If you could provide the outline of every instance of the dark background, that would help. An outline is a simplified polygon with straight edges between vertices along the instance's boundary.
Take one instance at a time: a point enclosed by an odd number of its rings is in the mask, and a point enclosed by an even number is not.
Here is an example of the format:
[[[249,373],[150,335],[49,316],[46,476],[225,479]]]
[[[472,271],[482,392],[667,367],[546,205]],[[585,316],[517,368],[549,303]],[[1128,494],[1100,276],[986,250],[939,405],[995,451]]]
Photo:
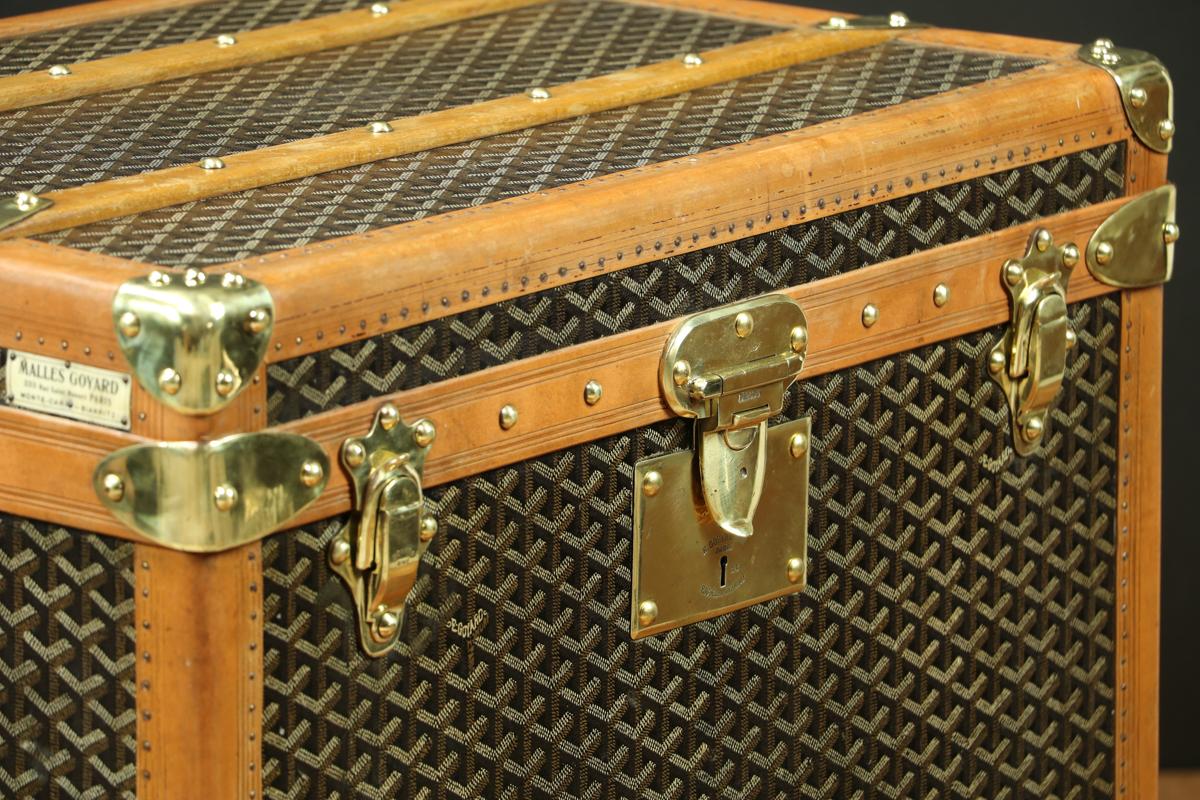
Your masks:
[[[1162,659],[1162,763],[1164,767],[1200,767],[1200,737],[1194,727],[1200,716],[1200,681],[1192,676],[1200,657],[1200,637],[1193,633],[1200,614],[1200,579],[1191,574],[1200,562],[1200,536],[1194,536],[1190,525],[1192,481],[1200,438],[1187,417],[1188,409],[1200,409],[1200,383],[1189,373],[1195,365],[1186,326],[1192,299],[1200,298],[1200,278],[1189,270],[1186,259],[1191,247],[1190,236],[1200,237],[1200,225],[1195,225],[1200,202],[1193,187],[1200,187],[1194,142],[1198,128],[1192,90],[1198,74],[1191,51],[1200,46],[1186,3],[1129,4],[1105,0],[1077,3],[1013,0],[1002,3],[947,2],[943,0],[829,0],[838,10],[853,14],[884,14],[900,6],[912,19],[948,27],[982,30],[1064,41],[1088,42],[1105,35],[1120,45],[1149,50],[1166,62],[1174,80],[1177,134],[1170,162],[1170,178],[1181,187],[1179,216],[1183,237],[1176,249],[1176,274],[1166,293],[1166,355],[1164,397],[1164,535]],[[73,5],[79,0],[0,0],[0,17]],[[784,0],[795,5],[825,5],[821,0]]]

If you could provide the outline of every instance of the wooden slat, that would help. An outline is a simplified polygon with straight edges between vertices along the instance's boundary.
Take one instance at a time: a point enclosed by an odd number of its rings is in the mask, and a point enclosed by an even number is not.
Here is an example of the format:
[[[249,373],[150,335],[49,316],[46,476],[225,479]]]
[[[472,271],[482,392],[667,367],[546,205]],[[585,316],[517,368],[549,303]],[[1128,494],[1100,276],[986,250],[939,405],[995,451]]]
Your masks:
[[[234,46],[220,47],[215,37],[69,65],[72,74],[56,78],[44,70],[0,78],[0,111],[60,101],[243,66],[391,37],[402,33],[543,2],[547,0],[411,0],[395,3],[390,13],[377,15],[367,8],[243,32],[225,31],[237,38]]]
[[[1064,43],[1056,41],[944,28],[914,28],[906,32],[902,37],[905,42],[967,49],[1000,54],[1055,60],[1074,60],[1079,46],[1077,43]]]
[[[673,9],[745,21],[792,27],[809,27],[829,19],[835,12],[774,2],[762,2],[758,0],[622,0],[630,4]]]
[[[99,2],[85,3],[64,8],[0,18],[0,39],[8,39],[33,35],[54,30],[83,27],[106,21],[199,4],[210,0],[99,0]]]
[[[704,65],[691,68],[678,59],[553,87],[551,99],[538,102],[522,94],[391,121],[392,132],[377,134],[363,128],[292,142],[224,157],[225,168],[207,171],[195,165],[170,168],[47,194],[55,205],[1,232],[0,239],[33,235],[293,179],[328,171],[643,102],[875,44],[895,36],[889,31],[829,34],[787,32],[703,53]]]
[[[1122,293],[1118,487],[1116,629],[1117,640],[1116,755],[1116,798],[1120,800],[1158,797],[1160,596],[1161,528],[1163,287]]]
[[[271,286],[279,313],[269,360],[278,361],[612,271],[700,249],[1120,140],[1129,135],[1121,102],[1111,79],[1103,71],[1078,63],[1061,63],[886,109],[538,193],[230,264]]]

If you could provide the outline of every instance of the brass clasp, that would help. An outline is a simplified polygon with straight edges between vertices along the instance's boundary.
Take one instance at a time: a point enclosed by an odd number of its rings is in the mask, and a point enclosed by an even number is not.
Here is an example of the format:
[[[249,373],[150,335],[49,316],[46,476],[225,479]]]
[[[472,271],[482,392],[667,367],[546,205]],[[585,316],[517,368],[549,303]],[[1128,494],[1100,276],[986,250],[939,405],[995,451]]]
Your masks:
[[[399,633],[404,602],[415,583],[420,559],[437,530],[436,518],[425,514],[422,481],[423,464],[436,432],[430,421],[420,420],[411,426],[404,424],[394,406],[388,404],[379,411],[367,437],[346,439],[341,449],[341,461],[351,480],[357,514],[330,544],[329,559],[333,571],[341,577],[351,591],[360,625],[360,639],[365,653],[376,658],[389,650]]]

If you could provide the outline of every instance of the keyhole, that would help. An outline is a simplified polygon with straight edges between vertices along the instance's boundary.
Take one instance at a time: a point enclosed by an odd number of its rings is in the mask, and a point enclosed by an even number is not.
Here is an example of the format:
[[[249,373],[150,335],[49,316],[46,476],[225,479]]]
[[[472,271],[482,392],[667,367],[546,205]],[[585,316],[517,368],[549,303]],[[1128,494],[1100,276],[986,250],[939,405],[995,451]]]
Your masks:
[[[722,556],[720,560],[720,586],[725,587],[727,583],[727,576],[728,556]]]

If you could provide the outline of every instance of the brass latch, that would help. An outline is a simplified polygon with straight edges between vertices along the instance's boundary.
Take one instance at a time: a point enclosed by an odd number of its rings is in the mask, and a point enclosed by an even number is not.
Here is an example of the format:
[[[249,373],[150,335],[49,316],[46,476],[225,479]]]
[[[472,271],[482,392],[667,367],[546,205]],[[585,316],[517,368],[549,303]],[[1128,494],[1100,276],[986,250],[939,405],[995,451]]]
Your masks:
[[[808,418],[769,428],[768,421],[782,412],[788,387],[795,381],[803,365],[808,336],[805,317],[797,303],[782,295],[769,295],[689,317],[668,340],[662,359],[660,380],[667,403],[682,416],[696,419],[694,450],[643,460],[636,465],[634,588],[631,632],[636,639],[803,588],[806,560]]]
[[[330,544],[329,559],[332,569],[347,585],[354,600],[363,650],[371,657],[382,656],[391,648],[399,634],[405,600],[415,583],[420,559],[437,530],[436,518],[425,513],[422,480],[423,464],[435,436],[435,427],[427,420],[419,420],[411,426],[404,423],[395,407],[389,404],[381,408],[367,437],[346,439],[341,449],[341,462],[349,475],[357,513]]]
[[[1080,252],[1073,243],[1055,247],[1049,230],[1039,229],[1031,236],[1026,255],[1021,259],[1007,261],[1002,268],[1001,281],[1010,296],[1012,323],[990,355],[989,369],[1004,391],[1011,411],[1014,448],[1022,457],[1034,454],[1044,436],[1049,411],[1061,388],[1066,368],[1067,351],[1075,346],[1076,338],[1069,324],[1066,294],[1071,270],[1079,262]]]

